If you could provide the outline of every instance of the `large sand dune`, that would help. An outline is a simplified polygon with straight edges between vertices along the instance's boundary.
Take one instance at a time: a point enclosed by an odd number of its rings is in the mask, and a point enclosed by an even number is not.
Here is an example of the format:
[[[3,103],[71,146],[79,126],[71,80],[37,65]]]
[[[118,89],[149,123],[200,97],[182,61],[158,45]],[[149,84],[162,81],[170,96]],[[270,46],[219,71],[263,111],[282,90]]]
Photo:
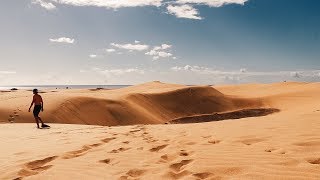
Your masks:
[[[16,92],[0,92],[0,120],[7,123],[0,125],[1,146],[0,153],[0,179],[166,179],[320,179],[320,104],[319,83],[297,83],[255,84],[232,86],[185,86],[154,82],[116,90],[61,90],[42,94],[46,102],[43,118],[49,122],[110,125],[131,125],[110,127],[75,125],[52,124],[52,129],[42,130],[35,129],[35,124],[19,124],[15,122],[33,122],[31,114],[26,111],[30,100],[30,92],[21,90]],[[205,122],[206,123],[186,124],[163,124],[172,123]],[[16,123],[8,124],[8,119]],[[215,122],[207,121],[226,120]]]
[[[250,108],[259,108],[264,106],[263,99],[255,98],[242,98],[226,96],[212,87],[208,86],[186,86],[165,84],[158,82],[153,82],[136,86],[115,90],[100,90],[96,91],[84,90],[67,90],[48,92],[42,94],[45,101],[45,112],[42,118],[50,123],[86,124],[89,125],[122,125],[145,124],[162,124],[181,117],[229,111]],[[19,123],[34,122],[34,120],[30,113],[26,112],[32,96],[31,92],[20,90],[22,91],[3,94],[1,98],[2,103],[0,106],[0,117],[5,121],[9,119]],[[9,117],[14,115],[14,119]]]

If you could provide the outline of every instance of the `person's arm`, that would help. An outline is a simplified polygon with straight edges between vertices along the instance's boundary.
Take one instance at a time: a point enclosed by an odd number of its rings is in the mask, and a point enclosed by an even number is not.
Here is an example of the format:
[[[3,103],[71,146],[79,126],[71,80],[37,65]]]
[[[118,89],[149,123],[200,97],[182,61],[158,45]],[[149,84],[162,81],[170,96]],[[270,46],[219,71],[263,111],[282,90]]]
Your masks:
[[[41,105],[42,109],[41,109],[43,113],[44,109],[44,105],[42,97],[40,95],[41,101]]]
[[[30,110],[33,105],[35,101],[35,97],[33,97],[33,99],[29,108],[29,113],[30,111]]]

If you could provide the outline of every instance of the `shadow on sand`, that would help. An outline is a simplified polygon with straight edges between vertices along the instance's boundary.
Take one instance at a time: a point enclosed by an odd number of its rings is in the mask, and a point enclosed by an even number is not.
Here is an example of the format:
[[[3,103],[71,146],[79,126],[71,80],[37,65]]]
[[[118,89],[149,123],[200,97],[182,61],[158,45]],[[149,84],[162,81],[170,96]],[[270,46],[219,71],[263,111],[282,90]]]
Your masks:
[[[239,119],[243,118],[252,117],[266,116],[270,114],[276,113],[281,111],[279,109],[271,108],[258,108],[254,109],[244,109],[235,111],[219,113],[210,114],[206,114],[191,116],[184,117],[175,119],[169,122],[172,124],[176,124],[193,123],[198,123],[215,121],[226,120]]]

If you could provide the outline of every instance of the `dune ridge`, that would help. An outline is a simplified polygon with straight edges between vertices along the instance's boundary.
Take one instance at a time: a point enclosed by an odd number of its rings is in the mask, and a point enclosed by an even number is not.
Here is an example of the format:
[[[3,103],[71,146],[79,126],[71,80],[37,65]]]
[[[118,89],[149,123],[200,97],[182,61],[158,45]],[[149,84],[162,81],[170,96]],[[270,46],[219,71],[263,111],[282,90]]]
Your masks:
[[[45,104],[45,112],[43,116],[46,121],[50,123],[84,124],[89,125],[106,125],[110,126],[119,125],[148,124],[161,124],[169,122],[174,119],[198,115],[238,110],[252,108],[260,108],[264,106],[263,100],[259,98],[239,98],[227,96],[210,86],[187,86],[167,84],[158,82],[154,82],[116,90],[93,91],[87,90],[74,90],[59,92],[50,92],[43,94],[44,99],[50,103],[49,105]],[[13,122],[34,122],[33,117],[25,113],[21,119]],[[14,98],[12,100],[22,103],[29,103],[25,96],[22,98]],[[28,105],[24,105],[25,110]]]

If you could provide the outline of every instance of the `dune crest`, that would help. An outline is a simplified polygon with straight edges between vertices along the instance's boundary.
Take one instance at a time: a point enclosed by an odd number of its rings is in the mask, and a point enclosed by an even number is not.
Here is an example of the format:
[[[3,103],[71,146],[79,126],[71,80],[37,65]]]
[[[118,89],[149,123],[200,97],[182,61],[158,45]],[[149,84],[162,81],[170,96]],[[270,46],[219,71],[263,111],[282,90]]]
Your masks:
[[[45,102],[45,112],[42,116],[50,123],[84,124],[89,125],[106,125],[110,126],[119,125],[148,124],[161,124],[169,122],[174,119],[205,114],[219,113],[251,108],[260,108],[264,106],[263,100],[258,98],[238,98],[227,96],[210,86],[187,86],[171,84],[167,84],[159,82],[152,82],[121,89],[102,91],[80,90],[75,90],[56,92],[48,92],[43,95]],[[13,122],[34,122],[31,115],[24,114],[22,121],[17,120]],[[15,98],[7,101],[12,102],[14,101],[22,103],[24,99],[28,104],[28,100],[25,98]]]

